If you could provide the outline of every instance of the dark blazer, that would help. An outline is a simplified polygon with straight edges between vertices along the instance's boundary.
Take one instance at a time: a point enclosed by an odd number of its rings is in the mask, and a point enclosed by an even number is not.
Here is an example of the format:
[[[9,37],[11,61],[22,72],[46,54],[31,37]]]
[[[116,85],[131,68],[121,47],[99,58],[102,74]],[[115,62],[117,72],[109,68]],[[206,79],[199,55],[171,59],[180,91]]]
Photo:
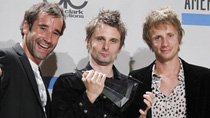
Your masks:
[[[185,82],[186,102],[187,112],[187,118],[208,118],[210,115],[210,70],[206,68],[190,64],[181,59],[183,66],[184,70]],[[153,63],[146,67],[141,69],[130,72],[130,75],[139,80],[143,82],[144,85],[150,86],[150,92],[151,90],[151,86],[152,76],[151,78],[152,69],[154,62]],[[144,87],[142,90],[145,90]],[[139,90],[141,91],[141,89],[137,89]]]
[[[0,50],[0,66],[3,72],[3,77],[1,77],[0,86],[0,118],[45,118],[45,116],[44,111],[42,107],[37,85],[34,74],[28,59],[26,55],[20,45],[21,44],[17,44],[10,48]],[[47,92],[48,98],[46,108],[46,110],[48,118],[50,118],[50,99],[48,91]]]

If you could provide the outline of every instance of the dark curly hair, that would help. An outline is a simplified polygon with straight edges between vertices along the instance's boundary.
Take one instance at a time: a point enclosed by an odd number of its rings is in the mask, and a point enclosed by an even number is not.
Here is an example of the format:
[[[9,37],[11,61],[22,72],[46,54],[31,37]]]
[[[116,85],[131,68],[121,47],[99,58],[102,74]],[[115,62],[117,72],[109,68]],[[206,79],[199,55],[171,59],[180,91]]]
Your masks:
[[[120,33],[121,37],[120,41],[121,39],[120,48],[124,45],[124,43],[125,37],[127,33],[127,30],[124,23],[121,20],[120,16],[120,12],[116,10],[100,10],[99,15],[94,18],[90,21],[89,22],[86,27],[86,32],[87,38],[89,41],[92,35],[95,30],[96,26],[99,24],[104,24],[108,25],[112,27],[116,27]]]

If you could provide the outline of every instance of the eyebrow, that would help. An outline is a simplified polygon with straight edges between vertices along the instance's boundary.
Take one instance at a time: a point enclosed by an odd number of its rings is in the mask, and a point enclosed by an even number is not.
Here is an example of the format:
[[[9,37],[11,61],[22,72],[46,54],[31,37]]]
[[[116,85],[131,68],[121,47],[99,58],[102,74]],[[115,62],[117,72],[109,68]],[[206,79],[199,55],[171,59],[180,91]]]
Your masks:
[[[104,36],[96,36],[96,38],[101,38],[106,39]],[[116,40],[120,41],[120,39],[112,37],[111,40]]]
[[[112,38],[110,39],[119,41],[121,40],[116,38]]]

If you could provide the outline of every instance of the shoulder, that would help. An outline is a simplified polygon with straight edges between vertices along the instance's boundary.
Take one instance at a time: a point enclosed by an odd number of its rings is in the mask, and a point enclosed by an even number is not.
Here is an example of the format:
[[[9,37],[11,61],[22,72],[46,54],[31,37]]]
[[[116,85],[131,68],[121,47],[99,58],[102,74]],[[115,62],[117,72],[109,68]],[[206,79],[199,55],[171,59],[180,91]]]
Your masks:
[[[71,73],[67,73],[61,74],[58,78],[58,80],[63,81],[74,81],[79,79],[80,78],[82,77],[80,76],[79,75],[79,74],[75,72],[69,72]]]
[[[18,57],[14,50],[11,48],[2,48],[4,49],[0,49],[0,64],[1,62],[0,66],[2,63],[4,66],[8,65],[6,66],[11,65],[13,64],[11,63],[16,63],[16,60],[18,60]]]
[[[145,67],[135,70],[132,71],[128,74],[134,77],[142,75],[140,76],[144,76],[148,74],[151,74],[152,70],[152,69],[154,62],[149,65]]]
[[[12,47],[8,48],[4,48],[0,49],[0,56],[6,58],[18,58],[20,56],[24,55],[25,53],[19,43],[16,44]]]
[[[59,78],[70,78],[76,76],[76,73],[75,72],[71,72],[69,73],[65,73],[60,75]]]
[[[82,76],[77,73],[73,72],[69,72],[71,73],[65,73],[60,75],[56,81],[56,84],[67,84],[80,83],[81,81]]]
[[[120,78],[124,78],[123,79],[130,77],[121,73],[118,74],[120,74]]]
[[[188,63],[183,60],[182,59],[183,69],[184,67],[184,72],[187,71],[187,72],[196,73],[205,73],[210,74],[210,69],[208,68],[197,65],[192,64]]]
[[[188,80],[192,81],[193,79],[198,80],[204,84],[205,86],[205,84],[209,84],[210,80],[209,78],[210,76],[210,69],[205,67],[200,66],[192,64],[190,64],[182,60],[183,67],[184,71],[184,75],[186,79],[186,81]]]
[[[190,67],[196,70],[197,71],[202,71],[203,72],[204,71],[209,72],[210,70],[209,68],[204,67],[196,65],[190,64],[188,65],[192,66]]]
[[[14,53],[14,50],[11,48],[2,48],[4,49],[0,49],[0,56],[10,55],[10,54]]]

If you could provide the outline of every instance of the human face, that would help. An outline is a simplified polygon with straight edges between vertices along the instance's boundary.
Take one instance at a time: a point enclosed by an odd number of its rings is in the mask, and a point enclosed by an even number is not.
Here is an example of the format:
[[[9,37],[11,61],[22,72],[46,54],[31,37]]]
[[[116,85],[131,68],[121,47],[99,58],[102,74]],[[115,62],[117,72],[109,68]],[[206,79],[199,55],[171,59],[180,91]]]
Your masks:
[[[170,24],[168,24],[161,26],[161,23],[159,28],[152,27],[150,35],[152,44],[152,49],[154,52],[157,60],[163,62],[177,58],[178,60],[179,43],[178,37],[178,33],[176,29]]]
[[[54,49],[56,47],[60,34],[63,23],[61,18],[56,17],[52,15],[48,15],[48,14],[44,12],[40,12],[38,17],[37,20],[35,20],[33,25],[31,29],[31,31],[29,31],[29,26],[27,22],[24,23],[24,27],[23,31],[25,35],[25,39],[24,37],[25,42],[25,46],[24,50],[29,58],[36,63],[38,63],[42,60],[46,58]]]
[[[99,65],[106,65],[113,64],[115,59],[116,59],[117,55],[120,51],[120,39],[121,37],[119,31],[114,27],[108,26],[110,25],[103,24],[99,24],[96,28],[94,32],[91,37],[91,39],[86,39],[87,48],[88,48],[90,54],[90,58],[91,60]]]

